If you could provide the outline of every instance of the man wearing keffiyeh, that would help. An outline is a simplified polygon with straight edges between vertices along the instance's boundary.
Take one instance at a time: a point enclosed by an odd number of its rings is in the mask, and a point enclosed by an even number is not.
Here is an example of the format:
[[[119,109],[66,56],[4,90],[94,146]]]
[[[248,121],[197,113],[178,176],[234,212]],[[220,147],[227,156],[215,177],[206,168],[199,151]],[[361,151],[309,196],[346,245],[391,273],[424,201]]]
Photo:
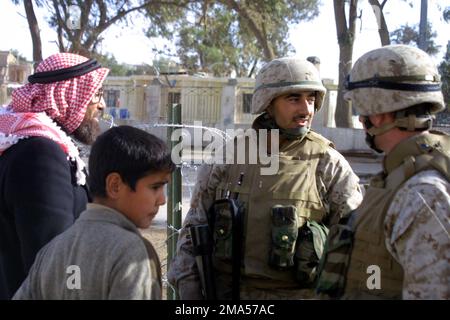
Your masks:
[[[29,83],[14,91],[11,103],[5,107],[0,107],[0,299],[10,299],[25,278],[36,254],[42,246],[69,227],[86,207],[88,196],[86,185],[85,166],[71,137],[85,144],[91,144],[100,132],[98,118],[105,106],[102,96],[102,84],[109,70],[100,66],[96,61],[75,54],[65,53],[57,53],[40,62],[35,74],[29,77]]]

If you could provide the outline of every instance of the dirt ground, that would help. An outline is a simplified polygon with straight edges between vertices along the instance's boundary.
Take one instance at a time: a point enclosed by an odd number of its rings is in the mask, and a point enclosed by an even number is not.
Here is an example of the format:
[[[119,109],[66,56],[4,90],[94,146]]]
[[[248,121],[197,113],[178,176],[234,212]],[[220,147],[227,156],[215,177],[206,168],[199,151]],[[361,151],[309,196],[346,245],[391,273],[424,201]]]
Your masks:
[[[146,229],[140,229],[143,236],[150,241],[157,252],[160,260],[162,269],[163,287],[163,292],[162,297],[164,300],[167,299],[167,284],[166,280],[167,268],[167,247],[166,243],[167,235],[167,231],[165,227],[161,225],[153,225]]]

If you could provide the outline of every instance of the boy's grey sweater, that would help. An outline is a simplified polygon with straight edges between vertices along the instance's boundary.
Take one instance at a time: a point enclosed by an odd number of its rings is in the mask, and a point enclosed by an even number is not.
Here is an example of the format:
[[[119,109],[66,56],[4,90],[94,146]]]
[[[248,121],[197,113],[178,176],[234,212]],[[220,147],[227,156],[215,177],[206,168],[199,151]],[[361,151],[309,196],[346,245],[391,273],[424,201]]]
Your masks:
[[[161,299],[161,291],[160,266],[158,257],[155,251],[148,253],[143,239],[135,225],[122,214],[108,207],[96,204],[88,204],[87,210],[83,212],[74,225],[54,239],[40,250],[27,278],[12,299]]]

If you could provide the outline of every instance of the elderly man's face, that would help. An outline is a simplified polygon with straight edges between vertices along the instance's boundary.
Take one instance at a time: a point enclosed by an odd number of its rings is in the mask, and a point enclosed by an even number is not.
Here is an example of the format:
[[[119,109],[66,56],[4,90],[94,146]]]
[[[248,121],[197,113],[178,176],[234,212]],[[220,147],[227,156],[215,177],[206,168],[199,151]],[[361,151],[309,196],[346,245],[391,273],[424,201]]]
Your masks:
[[[105,107],[105,102],[103,98],[103,91],[101,88],[94,96],[87,108],[84,118],[82,122],[78,128],[73,132],[73,136],[78,140],[83,143],[90,145],[95,141],[97,137],[100,133],[99,118],[101,114]]]

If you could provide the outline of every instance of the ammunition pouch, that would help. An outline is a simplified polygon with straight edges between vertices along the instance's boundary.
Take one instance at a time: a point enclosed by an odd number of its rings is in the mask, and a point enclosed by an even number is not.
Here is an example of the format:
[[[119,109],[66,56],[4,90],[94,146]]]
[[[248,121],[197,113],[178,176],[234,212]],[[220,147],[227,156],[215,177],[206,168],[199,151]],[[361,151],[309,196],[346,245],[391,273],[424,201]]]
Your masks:
[[[350,225],[337,224],[331,227],[325,244],[324,253],[320,261],[318,273],[318,279],[316,288],[316,292],[319,294],[324,293],[333,298],[341,296],[344,292],[346,275],[350,260],[353,243],[353,232]]]
[[[233,257],[233,233],[235,233],[235,228],[242,229],[242,221],[240,222],[241,226],[233,225],[233,222],[237,222],[234,216],[240,216],[243,210],[243,205],[238,201],[234,199],[220,199],[215,201],[209,210],[208,215],[208,223],[212,232],[214,247],[214,256],[219,259],[224,260],[231,260]]]
[[[314,287],[317,277],[317,271],[321,257],[322,257],[325,244],[328,232],[328,228],[321,223],[314,221],[307,221],[303,226],[299,228],[297,244],[295,255],[295,277],[301,288],[310,288]]]
[[[294,206],[287,206],[275,205],[271,210],[272,225],[271,236],[271,245],[269,255],[269,266],[277,270],[285,270],[291,268],[294,264],[295,245],[298,237],[298,223],[296,209]]]
[[[269,266],[277,270],[292,270],[298,283],[301,288],[310,288],[314,286],[317,278],[317,271],[320,259],[322,256],[328,232],[328,228],[321,223],[314,221],[306,221],[301,227],[299,220],[296,207],[276,205],[271,209],[272,220],[271,245],[269,255]]]
[[[233,300],[239,300],[240,286],[240,274],[243,257],[243,248],[244,238],[243,234],[244,226],[244,205],[236,199],[219,199],[214,202],[208,212],[208,223],[213,231],[214,254],[215,258],[220,259],[225,262],[231,262],[232,266],[232,294]]]

